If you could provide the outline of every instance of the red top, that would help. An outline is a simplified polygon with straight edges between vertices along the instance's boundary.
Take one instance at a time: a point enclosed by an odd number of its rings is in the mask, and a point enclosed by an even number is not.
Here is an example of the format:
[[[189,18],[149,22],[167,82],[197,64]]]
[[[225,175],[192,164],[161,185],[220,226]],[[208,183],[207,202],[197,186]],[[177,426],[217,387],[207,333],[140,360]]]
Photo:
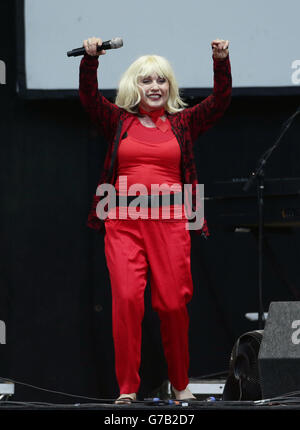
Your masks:
[[[137,117],[128,130],[127,135],[120,143],[118,150],[117,167],[117,179],[115,185],[116,193],[120,195],[131,195],[138,196],[139,194],[150,195],[167,194],[171,191],[179,194],[182,190],[182,186],[180,165],[181,159],[181,151],[177,140],[170,127],[164,132],[155,127],[151,128],[143,126]],[[183,206],[177,204],[172,206],[165,205],[159,208],[152,208],[152,217],[151,216],[151,208],[140,208],[134,207],[134,211],[140,214],[140,218],[173,219],[177,220],[182,219],[186,220]],[[116,218],[119,218],[118,214],[122,214],[121,218],[127,218],[127,208],[121,206],[117,208]],[[137,185],[141,183],[144,187]],[[157,215],[153,217],[154,212]]]
[[[85,54],[80,63],[80,71],[79,94],[81,102],[91,121],[107,142],[107,150],[97,189],[93,197],[90,211],[88,216],[87,225],[91,228],[104,234],[105,230],[101,217],[101,206],[99,214],[99,207],[106,200],[99,190],[102,185],[115,183],[117,170],[117,152],[121,139],[137,116],[119,107],[105,98],[98,88],[98,73],[99,57]],[[198,208],[197,189],[198,180],[193,146],[199,136],[211,128],[223,115],[230,103],[232,84],[229,55],[226,59],[213,59],[213,68],[214,76],[212,93],[199,103],[172,114],[165,113],[178,140],[182,152],[181,171],[183,183],[191,185],[192,203],[193,210]],[[201,226],[192,219],[188,222],[195,233],[208,237],[209,233],[205,218]],[[226,140],[222,139],[220,144],[226,145]],[[205,157],[201,162],[206,162]]]

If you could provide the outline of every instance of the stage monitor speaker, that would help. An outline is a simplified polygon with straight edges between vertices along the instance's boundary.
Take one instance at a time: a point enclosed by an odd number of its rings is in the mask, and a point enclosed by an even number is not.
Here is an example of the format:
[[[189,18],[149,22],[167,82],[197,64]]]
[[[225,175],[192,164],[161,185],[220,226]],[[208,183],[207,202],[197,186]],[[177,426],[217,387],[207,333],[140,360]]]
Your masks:
[[[260,378],[258,366],[258,355],[263,335],[263,330],[258,330],[256,331],[248,332],[240,336],[234,345],[230,358],[228,377],[225,384],[223,392],[222,400],[229,401],[239,401],[260,400],[262,396]]]
[[[263,333],[263,337],[258,356],[258,363],[262,392],[264,399],[283,395],[290,392],[297,391],[300,393],[300,302],[271,302],[269,309],[268,314]]]

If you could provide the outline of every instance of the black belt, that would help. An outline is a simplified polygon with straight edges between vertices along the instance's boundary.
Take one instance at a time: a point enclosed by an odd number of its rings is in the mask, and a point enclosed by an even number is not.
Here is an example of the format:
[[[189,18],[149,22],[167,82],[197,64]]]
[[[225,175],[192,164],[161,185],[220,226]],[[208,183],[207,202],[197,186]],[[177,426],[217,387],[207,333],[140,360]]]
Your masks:
[[[121,196],[117,195],[116,198],[116,206],[120,206],[125,207],[129,205],[133,201],[139,197],[139,202],[142,202],[142,204],[137,205],[143,207],[143,203],[149,208],[154,207],[169,206],[167,205],[181,204],[183,203],[182,198],[182,193],[175,193],[177,194],[161,195],[148,195],[130,196],[132,195],[125,196]],[[125,199],[126,196],[126,200]]]

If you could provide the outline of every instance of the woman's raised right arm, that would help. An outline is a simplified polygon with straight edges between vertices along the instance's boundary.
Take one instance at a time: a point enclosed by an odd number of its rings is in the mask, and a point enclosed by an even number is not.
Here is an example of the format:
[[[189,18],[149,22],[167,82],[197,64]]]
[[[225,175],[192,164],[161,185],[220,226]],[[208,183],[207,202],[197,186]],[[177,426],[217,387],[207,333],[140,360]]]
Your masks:
[[[107,53],[103,50],[97,53],[97,45],[101,46],[103,40],[93,37],[82,42],[86,52],[80,63],[79,94],[81,102],[91,121],[104,136],[108,141],[112,140],[116,131],[121,111],[119,107],[112,103],[101,94],[98,89],[97,71],[99,62],[98,57]]]

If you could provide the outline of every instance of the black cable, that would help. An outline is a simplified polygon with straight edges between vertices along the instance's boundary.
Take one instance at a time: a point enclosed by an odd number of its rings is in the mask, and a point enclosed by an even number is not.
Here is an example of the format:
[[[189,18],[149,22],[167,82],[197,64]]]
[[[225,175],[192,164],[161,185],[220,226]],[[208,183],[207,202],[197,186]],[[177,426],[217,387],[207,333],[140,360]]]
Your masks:
[[[52,408],[71,409],[70,408],[74,409],[92,407],[99,407],[99,403],[73,404],[58,404],[54,403],[32,402],[27,402],[7,401],[0,401],[0,408],[1,410],[1,406],[19,406],[20,408],[25,407],[29,407],[27,406],[38,408],[43,408],[47,407]]]
[[[62,395],[72,397],[98,401],[105,404],[114,404],[115,399],[105,398],[107,399],[95,398],[71,394],[53,390],[43,388],[39,387],[29,384],[7,378],[0,377],[0,381],[1,380],[8,382],[12,382],[16,384],[22,385],[39,390]],[[92,403],[76,404],[65,404],[61,405],[56,403],[38,402],[27,402],[5,401],[0,401],[0,407],[2,403],[16,404],[20,405],[29,406],[28,405],[37,407],[42,406],[44,407],[47,406],[51,407],[56,406],[69,407],[71,406],[75,408],[79,406],[82,407],[82,406],[86,407],[93,406],[99,406],[99,404]],[[133,403],[145,404],[143,400],[137,400]],[[7,394],[4,395],[7,396]]]
[[[72,394],[43,388],[39,387],[26,383],[18,381],[13,380],[8,378],[4,378],[0,377],[1,380],[7,382],[11,382],[15,384],[22,385],[42,391],[45,391],[51,393],[63,395],[68,397],[72,397],[85,399],[90,400],[95,400],[103,402],[104,401],[114,401],[111,399],[103,399],[90,397]]]
[[[228,375],[228,370],[225,371],[219,372],[218,372],[210,374],[204,375],[199,376],[201,377],[193,377],[190,379],[195,379],[200,380],[202,379],[215,377],[219,376]]]
[[[254,402],[255,404],[259,405],[279,403],[288,403],[295,402],[300,404],[300,395],[300,391],[293,391],[295,392],[290,392],[282,394],[282,395],[271,398],[258,400]],[[295,395],[298,395],[299,397],[295,397]]]

